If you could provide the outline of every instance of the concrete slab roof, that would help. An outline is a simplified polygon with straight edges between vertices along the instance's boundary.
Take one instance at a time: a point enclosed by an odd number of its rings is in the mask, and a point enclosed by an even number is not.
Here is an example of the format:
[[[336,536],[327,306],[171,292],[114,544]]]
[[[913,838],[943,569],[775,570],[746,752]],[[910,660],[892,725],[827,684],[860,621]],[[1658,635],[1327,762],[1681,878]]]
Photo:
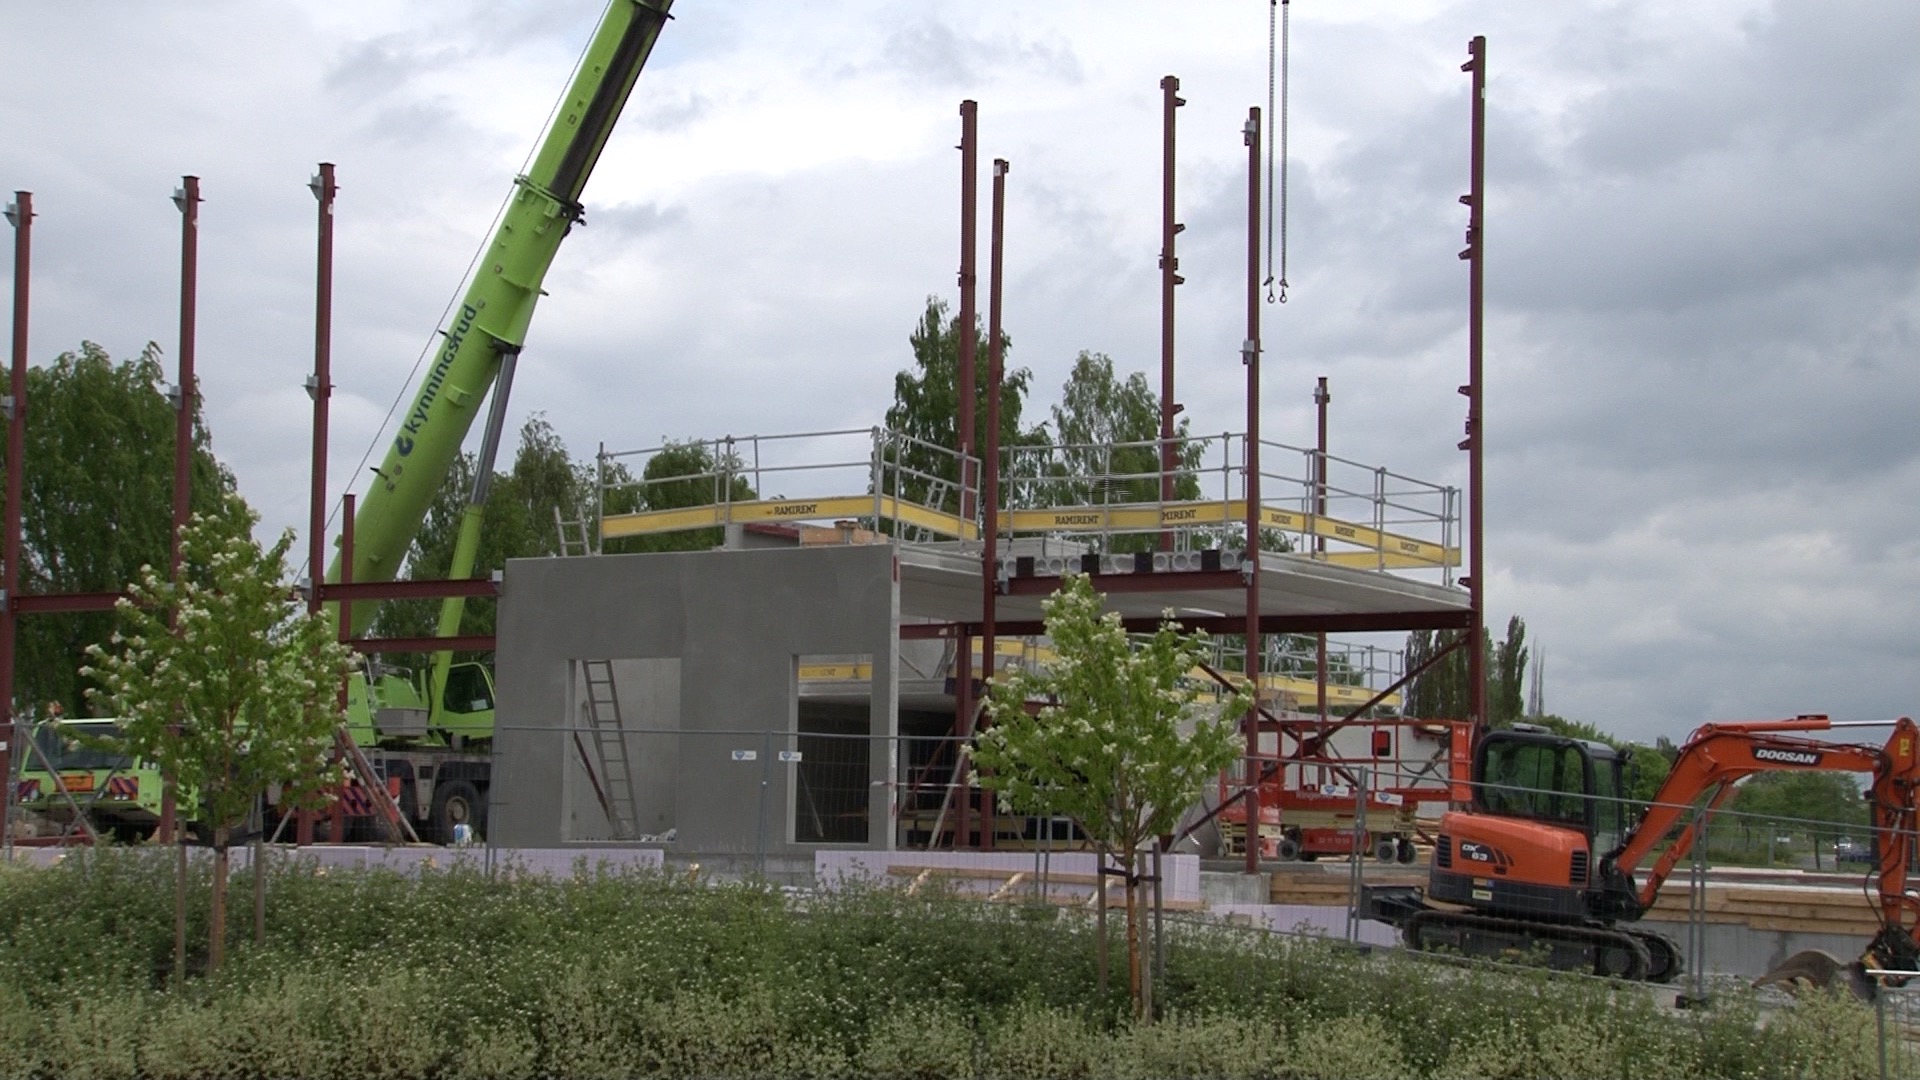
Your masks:
[[[1302,554],[1260,553],[1258,612],[1263,633],[1351,632],[1457,628],[1468,626],[1472,615],[1467,591],[1377,571],[1334,566]],[[1182,623],[1212,632],[1240,632],[1246,628],[1247,595],[1237,553],[1228,553],[1229,568],[1216,570],[1169,570],[1147,573],[1094,573],[1094,584],[1133,629],[1150,629],[1169,608]],[[983,618],[981,563],[977,553],[902,545],[899,549],[902,617],[942,624],[979,624]],[[1039,632],[1044,598],[1057,588],[1059,577],[1042,572],[1034,577],[1013,576],[996,604],[996,623],[1001,633],[1016,635]]]

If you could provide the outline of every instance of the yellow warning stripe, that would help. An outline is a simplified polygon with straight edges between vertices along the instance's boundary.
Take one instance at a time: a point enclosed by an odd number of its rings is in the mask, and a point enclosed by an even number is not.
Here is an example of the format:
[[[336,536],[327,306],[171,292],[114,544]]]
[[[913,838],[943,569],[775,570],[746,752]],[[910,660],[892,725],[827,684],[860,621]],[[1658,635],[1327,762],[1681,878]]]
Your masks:
[[[877,503],[871,495],[814,498],[759,500],[606,516],[600,525],[603,539],[716,527],[730,522],[813,521],[872,517]],[[1166,527],[1237,524],[1245,519],[1245,501],[1218,501],[1012,510],[1003,517],[1011,532],[1106,531],[1146,531]],[[1367,569],[1402,569],[1461,565],[1460,550],[1327,517],[1263,506],[1260,520],[1267,527],[1310,535],[1360,547],[1364,551],[1327,553],[1321,557],[1332,564]],[[944,535],[978,539],[979,527],[956,514],[888,496],[877,500],[880,516]]]
[[[800,681],[872,681],[872,665],[868,663],[827,663],[801,665],[798,670]]]
[[[1011,532],[1102,531],[1143,531],[1176,526],[1237,524],[1245,520],[1245,500],[1227,500],[1157,504],[1127,504],[1014,510],[1005,515]],[[1373,550],[1370,563],[1357,559],[1329,559],[1347,565],[1379,566],[1379,552],[1387,555],[1389,568],[1461,565],[1458,549],[1328,517],[1262,506],[1261,524],[1280,530],[1319,536]]]
[[[714,527],[729,523],[780,521],[800,522],[871,518],[877,505],[881,516],[945,535],[976,539],[979,534],[978,526],[953,514],[889,496],[877,500],[871,495],[812,498],[758,500],[605,516],[601,523],[601,537],[607,539]]]

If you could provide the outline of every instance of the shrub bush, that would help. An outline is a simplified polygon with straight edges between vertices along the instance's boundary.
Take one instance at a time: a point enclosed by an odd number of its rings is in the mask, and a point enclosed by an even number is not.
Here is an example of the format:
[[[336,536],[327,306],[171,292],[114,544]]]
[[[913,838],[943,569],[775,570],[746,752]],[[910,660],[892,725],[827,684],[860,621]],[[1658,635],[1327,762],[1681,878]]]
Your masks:
[[[242,918],[221,973],[158,989],[171,964],[172,868],[169,852],[99,851],[42,871],[0,866],[0,1077],[324,1078],[781,1076],[936,1080],[947,1077],[1202,1077],[1301,1080],[1308,1077],[1531,1078],[1845,1077],[1876,1074],[1873,1013],[1840,996],[1767,1011],[1745,993],[1719,994],[1712,1008],[1675,1014],[1640,988],[1527,970],[1432,965],[1388,951],[1365,955],[1336,944],[1197,923],[1172,926],[1168,975],[1156,992],[1169,1017],[1148,1027],[1132,1024],[1119,971],[1106,995],[1095,992],[1092,920],[1030,917],[1014,906],[865,886],[794,896],[754,884],[701,886],[659,874],[580,872],[565,881],[457,867],[411,879],[387,873],[327,873],[285,858],[272,870],[268,942],[256,947]],[[204,905],[205,874],[196,868],[196,905]]]

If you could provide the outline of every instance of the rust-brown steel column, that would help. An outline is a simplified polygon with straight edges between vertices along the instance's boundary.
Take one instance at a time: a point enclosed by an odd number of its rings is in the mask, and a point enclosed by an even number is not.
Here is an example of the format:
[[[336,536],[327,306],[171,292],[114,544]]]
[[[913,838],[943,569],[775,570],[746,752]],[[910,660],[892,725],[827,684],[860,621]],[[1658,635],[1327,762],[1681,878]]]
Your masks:
[[[337,190],[334,164],[322,162],[309,185],[318,203],[315,312],[314,373],[308,388],[313,402],[313,417],[309,538],[309,575],[308,609],[311,614],[321,611],[325,556],[327,453],[330,392],[331,321],[333,284],[334,201]]]
[[[199,181],[196,176],[185,176],[173,199],[182,216],[182,233],[178,373],[176,396],[176,425],[170,566],[172,574],[177,578],[181,567],[180,537],[189,518],[194,421],[197,392],[194,363],[195,359],[197,291],[197,209],[200,202]]]
[[[1005,159],[994,159],[990,231],[989,335],[989,361],[984,470],[984,506],[982,664],[983,686],[988,689],[996,673],[997,553],[1000,391],[1003,372],[1002,317],[1005,190],[1009,164]],[[994,803],[990,797],[982,803],[982,847],[993,848]]]
[[[197,297],[197,221],[200,198],[198,176],[186,176],[172,198],[182,217],[178,372],[175,393],[176,422],[169,563],[172,580],[179,581],[182,566],[181,537],[189,518],[194,422],[197,398],[194,363],[195,353]],[[177,801],[173,780],[164,777],[161,816],[156,838],[163,843],[173,840],[177,826]],[[169,611],[169,626],[172,630],[176,613]]]
[[[14,727],[13,702],[22,543],[25,437],[27,399],[32,203],[31,192],[18,191],[4,215],[14,228],[14,253],[11,366],[7,405],[8,421],[3,545],[0,550],[5,565],[0,571],[0,785],[6,789],[0,800],[0,832],[11,843],[13,790],[12,763]]]
[[[1260,657],[1259,606],[1260,496],[1259,436],[1261,331],[1260,324],[1260,253],[1259,249],[1260,195],[1261,109],[1251,108],[1243,132],[1249,156],[1245,337],[1241,357],[1246,368],[1247,425],[1245,455],[1246,540],[1244,574],[1246,581],[1245,673],[1255,700],[1246,717],[1246,814],[1245,871],[1257,873],[1261,844],[1261,800],[1258,786]]]
[[[343,495],[340,576],[342,585],[353,581],[354,528],[356,497],[349,492]],[[344,843],[345,819],[342,805],[336,794],[328,809],[330,829],[329,842],[335,844]],[[338,641],[345,645],[351,638],[351,603],[343,597],[338,603]],[[339,690],[338,704],[344,710],[348,704],[347,684],[343,681]],[[336,746],[332,759],[337,763],[340,759],[340,752]]]
[[[1314,473],[1316,518],[1324,518],[1327,512],[1328,452],[1328,408],[1330,397],[1327,376],[1320,376],[1317,381],[1314,397],[1317,414],[1317,442]],[[1328,732],[1329,719],[1327,666],[1328,662],[1327,635],[1323,631],[1316,633],[1316,682],[1319,718],[1318,734],[1323,744]],[[1316,553],[1325,552],[1325,537],[1321,534],[1316,520],[1314,547]]]
[[[1175,249],[1175,236],[1185,227],[1175,221],[1175,159],[1176,109],[1186,103],[1177,94],[1180,84],[1176,76],[1168,75],[1159,82],[1163,93],[1163,130],[1162,241],[1159,263],[1161,274],[1161,315],[1160,466],[1161,470],[1160,499],[1164,503],[1172,500],[1178,455],[1174,445],[1175,417],[1179,409],[1175,399],[1175,287],[1184,280],[1177,273],[1178,261]],[[1174,546],[1172,530],[1162,530],[1160,537],[1161,551],[1171,551]]]
[[[968,492],[972,486],[968,456],[973,453],[976,346],[974,328],[976,317],[977,177],[977,102],[964,99],[960,105],[961,127],[961,248],[958,278],[959,302],[956,378],[956,449],[960,452],[958,509],[962,522],[973,520],[976,505]],[[973,733],[972,637],[963,626],[956,639],[955,668],[955,734],[964,741]],[[966,847],[972,792],[961,764],[965,743],[956,748],[955,791],[953,800],[957,815],[954,832],[954,847]]]
[[[971,482],[966,457],[977,452],[975,433],[976,363],[975,321],[976,317],[977,147],[977,103],[965,99],[959,108],[962,120],[961,239],[959,337],[957,344],[957,448],[962,454],[960,474],[961,499],[960,512],[963,520],[970,520],[976,511],[968,492],[978,481]]]
[[[333,277],[334,205],[337,189],[334,164],[323,162],[308,186],[318,201],[314,373],[308,388],[314,405],[313,421],[308,565],[309,569],[308,612],[314,615],[322,611],[325,556],[327,456],[331,378],[330,372]],[[303,809],[296,814],[295,845],[309,846],[313,839],[313,813]]]
[[[1469,713],[1478,730],[1487,724],[1486,679],[1483,500],[1484,431],[1483,426],[1483,331],[1485,91],[1486,37],[1476,35],[1469,43],[1469,60],[1461,69],[1471,73],[1471,112],[1470,193],[1460,200],[1470,208],[1465,248],[1459,257],[1469,262],[1469,382],[1462,390],[1469,399],[1463,447],[1469,454],[1469,484],[1468,527],[1470,550],[1469,589],[1472,618],[1468,647]]]

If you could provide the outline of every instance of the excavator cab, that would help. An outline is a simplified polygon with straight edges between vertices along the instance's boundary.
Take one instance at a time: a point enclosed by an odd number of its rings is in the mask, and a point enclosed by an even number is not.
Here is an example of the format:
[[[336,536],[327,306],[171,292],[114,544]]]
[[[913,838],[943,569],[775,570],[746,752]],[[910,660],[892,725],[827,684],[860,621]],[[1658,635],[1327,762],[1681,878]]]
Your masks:
[[[1476,749],[1474,772],[1476,782],[1474,805],[1479,812],[1500,817],[1528,819],[1581,830],[1588,838],[1590,851],[1603,855],[1619,848],[1631,825],[1624,795],[1629,754],[1601,743],[1564,737],[1536,725],[1520,725],[1488,733]]]

